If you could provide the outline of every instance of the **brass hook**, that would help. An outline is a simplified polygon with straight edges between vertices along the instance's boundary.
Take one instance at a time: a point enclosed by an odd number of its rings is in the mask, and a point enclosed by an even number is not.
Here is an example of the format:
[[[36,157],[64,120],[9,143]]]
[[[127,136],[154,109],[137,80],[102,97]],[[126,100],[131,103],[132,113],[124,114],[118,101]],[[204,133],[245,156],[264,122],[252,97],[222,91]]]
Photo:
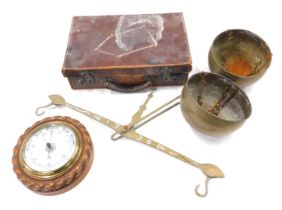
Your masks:
[[[202,197],[206,197],[208,193],[208,184],[211,179],[210,177],[206,177],[205,184],[205,192],[203,193],[199,193],[199,189],[200,185],[197,185],[195,188],[195,192],[198,196]]]
[[[54,103],[50,103],[50,104],[43,106],[37,108],[35,112],[37,116],[42,116],[45,112],[45,110],[52,108],[53,104]]]
[[[49,98],[51,101],[52,102],[47,105],[43,106],[37,108],[35,112],[37,114],[35,115],[42,116],[45,112],[45,110],[53,108],[57,106],[61,106],[66,105],[65,99],[62,96],[56,94],[50,95],[49,94]]]

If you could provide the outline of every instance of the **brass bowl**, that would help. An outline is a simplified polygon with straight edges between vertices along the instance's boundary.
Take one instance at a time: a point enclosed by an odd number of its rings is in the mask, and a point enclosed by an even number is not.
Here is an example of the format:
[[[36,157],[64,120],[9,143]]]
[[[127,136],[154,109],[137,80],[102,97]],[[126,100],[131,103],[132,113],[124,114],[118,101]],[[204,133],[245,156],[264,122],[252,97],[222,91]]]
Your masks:
[[[209,67],[212,72],[222,75],[231,79],[237,83],[241,87],[245,87],[255,82],[261,78],[264,74],[269,66],[271,62],[272,55],[270,50],[268,46],[263,39],[258,36],[250,31],[237,29],[228,30],[218,35],[213,42],[211,47],[209,51],[208,62],[209,60]]]
[[[251,104],[246,94],[231,80],[225,77],[212,73],[202,72],[192,76],[186,83],[183,88],[181,98],[181,109],[184,117],[191,126],[203,133],[214,136],[221,136],[232,132],[241,126],[251,114]]]

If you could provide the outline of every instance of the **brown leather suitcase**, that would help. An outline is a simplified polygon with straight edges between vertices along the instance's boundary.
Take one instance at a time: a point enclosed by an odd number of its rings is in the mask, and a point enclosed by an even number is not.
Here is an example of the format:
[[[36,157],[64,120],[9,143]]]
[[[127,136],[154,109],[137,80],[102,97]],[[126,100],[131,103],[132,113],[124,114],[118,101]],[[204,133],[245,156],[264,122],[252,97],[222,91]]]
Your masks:
[[[136,91],[152,86],[177,85],[183,85],[187,79],[192,67],[191,57],[182,13],[169,13],[165,14],[120,15],[112,16],[81,16],[73,17],[69,39],[62,71],[63,75],[68,78],[71,86],[74,89],[107,88],[117,91],[125,92]]]

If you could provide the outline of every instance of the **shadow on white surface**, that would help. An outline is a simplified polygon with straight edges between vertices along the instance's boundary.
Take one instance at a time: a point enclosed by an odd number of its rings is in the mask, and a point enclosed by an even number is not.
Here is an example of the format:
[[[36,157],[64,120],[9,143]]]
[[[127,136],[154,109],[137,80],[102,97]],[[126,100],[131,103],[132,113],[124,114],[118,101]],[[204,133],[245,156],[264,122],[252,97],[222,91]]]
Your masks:
[[[226,141],[228,141],[228,140],[232,134],[233,133],[222,136],[210,136],[200,132],[199,131],[195,129],[191,126],[191,131],[193,131],[199,138],[200,139],[204,141],[209,144],[215,145],[218,144],[218,145]]]

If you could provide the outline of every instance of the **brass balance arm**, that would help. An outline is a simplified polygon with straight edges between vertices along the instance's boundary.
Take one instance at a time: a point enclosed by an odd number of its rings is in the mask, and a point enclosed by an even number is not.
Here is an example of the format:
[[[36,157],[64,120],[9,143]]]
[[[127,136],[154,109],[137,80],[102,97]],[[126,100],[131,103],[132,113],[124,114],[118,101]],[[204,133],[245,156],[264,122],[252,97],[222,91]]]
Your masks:
[[[65,100],[62,96],[58,95],[50,95],[49,97],[51,101],[50,105],[43,106],[36,109],[36,115],[40,115],[44,114],[45,110],[52,106],[63,106],[67,107],[101,123],[111,128],[119,134],[128,139],[130,139],[151,147],[173,157],[191,165],[199,169],[203,172],[206,177],[205,188],[205,192],[201,194],[198,191],[199,185],[196,186],[195,191],[198,196],[205,197],[208,193],[208,183],[210,179],[215,178],[223,178],[224,176],[223,172],[216,166],[212,164],[206,163],[208,164],[201,164],[182,154],[153,140],[138,133],[133,129],[128,129],[128,126],[124,126],[106,118],[94,113],[68,103]],[[134,127],[135,123],[141,118],[141,114],[140,116],[136,117],[136,122],[132,122],[130,127]],[[141,110],[145,108],[141,106]]]

